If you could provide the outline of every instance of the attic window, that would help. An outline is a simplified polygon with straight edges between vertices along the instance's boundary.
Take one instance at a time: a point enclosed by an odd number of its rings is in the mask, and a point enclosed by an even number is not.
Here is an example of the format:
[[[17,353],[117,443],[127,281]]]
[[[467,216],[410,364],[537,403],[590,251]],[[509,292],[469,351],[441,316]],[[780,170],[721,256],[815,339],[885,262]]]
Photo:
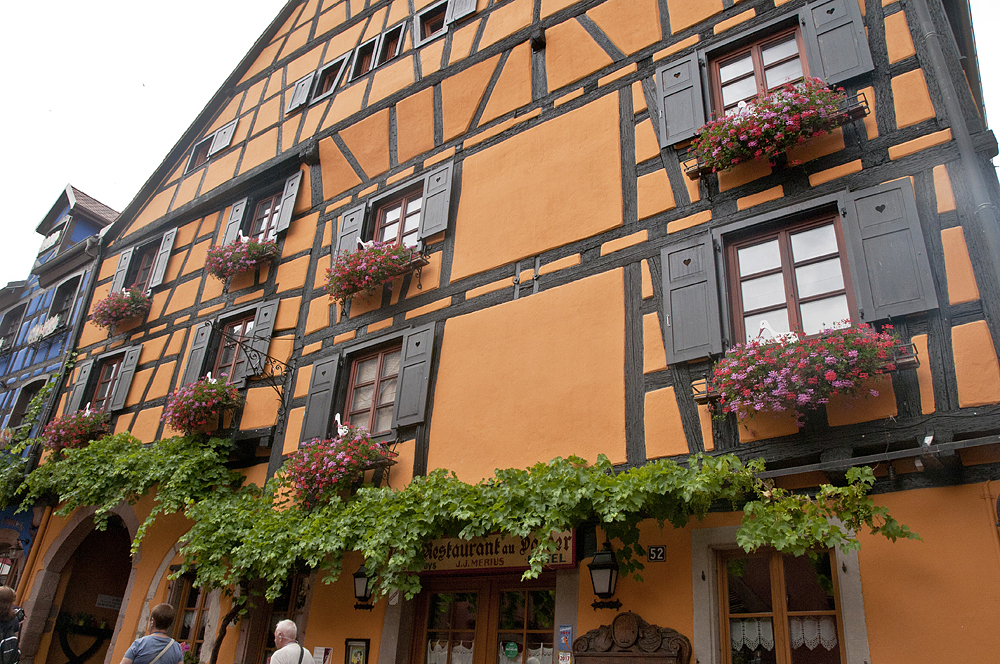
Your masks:
[[[208,161],[210,149],[213,141],[213,137],[209,137],[195,145],[187,170],[189,171],[198,167]]]
[[[399,53],[402,43],[403,29],[403,24],[401,24],[388,31],[383,35],[376,64],[376,67],[381,65],[397,57]]]
[[[189,172],[207,162],[212,156],[228,147],[231,142],[238,120],[233,120],[194,145],[185,173]]]
[[[417,36],[422,43],[444,32],[446,26],[447,2],[442,2],[429,8],[417,16]]]
[[[369,72],[373,67],[373,63],[376,45],[378,41],[378,37],[359,47],[355,55],[354,63],[351,74],[351,81]]]

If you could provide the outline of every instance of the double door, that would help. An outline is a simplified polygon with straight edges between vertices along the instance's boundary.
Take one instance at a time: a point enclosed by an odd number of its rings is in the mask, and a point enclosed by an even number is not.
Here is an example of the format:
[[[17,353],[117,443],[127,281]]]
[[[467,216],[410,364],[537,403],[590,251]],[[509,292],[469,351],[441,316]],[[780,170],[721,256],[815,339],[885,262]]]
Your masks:
[[[424,579],[424,590],[418,598],[415,638],[411,659],[411,664],[553,664],[555,632],[555,577],[543,577],[537,580],[522,582],[519,575],[458,579]]]

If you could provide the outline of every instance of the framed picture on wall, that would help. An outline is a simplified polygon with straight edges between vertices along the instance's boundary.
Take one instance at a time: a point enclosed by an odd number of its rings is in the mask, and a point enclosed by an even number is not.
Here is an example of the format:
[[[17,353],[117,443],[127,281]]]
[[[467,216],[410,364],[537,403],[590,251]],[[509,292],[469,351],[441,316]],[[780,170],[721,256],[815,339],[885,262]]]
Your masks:
[[[370,639],[346,639],[345,658],[345,664],[368,664],[368,656]]]

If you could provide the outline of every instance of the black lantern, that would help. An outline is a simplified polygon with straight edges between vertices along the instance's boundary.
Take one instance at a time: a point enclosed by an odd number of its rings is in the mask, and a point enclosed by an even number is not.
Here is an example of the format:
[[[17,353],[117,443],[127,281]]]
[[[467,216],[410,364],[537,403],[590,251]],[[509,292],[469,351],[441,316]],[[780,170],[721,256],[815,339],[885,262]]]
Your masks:
[[[587,566],[589,570],[595,595],[603,600],[606,600],[614,595],[619,571],[619,566],[609,541],[606,541],[601,549]],[[621,607],[621,603],[618,599],[613,601],[594,601],[592,605],[595,610],[599,608],[612,608],[617,609]]]
[[[373,604],[369,603],[372,594],[371,587],[371,579],[364,564],[363,563],[353,575],[354,581],[354,595],[358,601],[355,605],[354,609],[369,610],[373,610]]]

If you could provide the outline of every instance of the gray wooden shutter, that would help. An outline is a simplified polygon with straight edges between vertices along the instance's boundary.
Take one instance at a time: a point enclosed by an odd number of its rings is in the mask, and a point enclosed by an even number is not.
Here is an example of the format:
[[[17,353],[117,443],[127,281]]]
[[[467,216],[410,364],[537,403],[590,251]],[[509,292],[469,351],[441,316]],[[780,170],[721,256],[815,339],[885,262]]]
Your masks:
[[[230,145],[238,120],[234,120],[222,127],[218,130],[213,137],[212,143],[209,149],[208,156],[211,156],[223,150]]]
[[[448,225],[452,183],[453,163],[449,162],[436,168],[426,175],[424,181],[423,196],[419,236],[422,240],[436,233],[446,230]]]
[[[705,124],[705,109],[697,53],[693,53],[685,57],[671,62],[656,70],[657,98],[659,102],[659,123],[661,147],[667,147],[696,135],[701,126]]]
[[[863,20],[856,0],[817,0],[808,4],[800,10],[800,21],[804,28],[804,41],[809,56],[808,65],[810,74],[832,85],[873,70],[873,64]]]
[[[476,11],[477,0],[451,0],[446,15],[446,23],[452,23],[458,21]]]
[[[110,411],[123,409],[133,379],[141,351],[142,345],[140,344],[127,350],[123,359],[119,374],[114,385],[110,402]]]
[[[706,232],[689,239],[663,248],[661,252],[661,267],[663,287],[664,315],[664,339],[667,360],[669,364],[703,358],[722,352],[721,328],[717,282],[711,236]]]
[[[285,114],[289,114],[305,104],[308,100],[315,72],[312,72],[297,81],[290,95],[286,105]]]
[[[909,179],[905,178],[849,194],[845,224],[845,236],[859,313],[863,321],[872,321],[938,308],[937,299],[913,190]]]
[[[94,360],[86,360],[78,365],[79,370],[77,379],[72,388],[66,406],[65,415],[79,410],[82,404],[94,363]]]
[[[366,205],[363,204],[343,213],[340,219],[336,249],[334,256],[341,253],[353,253],[358,250],[357,242],[360,239],[365,217]]]
[[[291,220],[296,199],[303,174],[302,171],[298,171],[286,179],[280,205],[279,217],[276,226],[276,232],[282,232],[288,228]]]
[[[244,214],[248,199],[244,198],[236,202],[232,207],[230,215],[226,225],[223,237],[222,245],[225,245],[237,239],[241,228]]]
[[[208,346],[211,336],[212,327],[211,323],[206,322],[199,325],[194,332],[194,337],[185,368],[182,384],[188,384],[196,381],[201,378]]]
[[[333,405],[334,391],[339,360],[339,356],[335,356],[318,361],[313,364],[302,429],[300,435],[300,441],[305,441],[317,438],[325,438],[328,434]]]
[[[115,271],[110,292],[113,293],[124,290],[126,277],[128,272],[131,259],[135,248],[131,247],[120,254],[118,264]]]
[[[164,234],[154,264],[150,281],[148,286],[151,288],[161,285],[163,281],[168,261],[174,244],[176,233],[176,229],[171,229]]]
[[[393,427],[410,425],[423,422],[425,414],[435,326],[431,323],[411,330],[404,335],[393,418]]]
[[[249,349],[245,357],[241,357],[237,362],[233,372],[233,382],[242,380],[249,375],[253,376],[260,374],[266,360],[273,330],[274,320],[279,303],[275,301],[259,305],[257,310],[249,344]]]

